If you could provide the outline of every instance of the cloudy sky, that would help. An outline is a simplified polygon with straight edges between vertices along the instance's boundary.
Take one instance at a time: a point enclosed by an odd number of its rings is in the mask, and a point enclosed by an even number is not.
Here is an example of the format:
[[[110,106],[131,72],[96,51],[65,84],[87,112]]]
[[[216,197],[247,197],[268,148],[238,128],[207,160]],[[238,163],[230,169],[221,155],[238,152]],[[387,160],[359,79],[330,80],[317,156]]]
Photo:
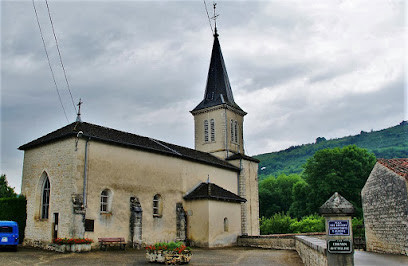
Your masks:
[[[284,149],[294,145],[314,142],[317,137],[333,138],[357,134],[361,131],[377,130],[396,125],[407,118],[406,68],[406,39],[406,8],[403,1],[385,0],[310,0],[279,0],[275,1],[218,1],[217,9],[219,37],[235,100],[248,114],[245,118],[244,129],[246,154],[253,155]],[[82,117],[84,121],[154,138],[193,148],[193,117],[189,113],[203,98],[213,39],[203,1],[48,1],[68,79],[75,102],[83,100]],[[1,173],[6,173],[10,185],[20,191],[23,160],[23,152],[16,149],[21,145],[68,124],[61,106],[48,64],[31,1],[1,1]],[[75,112],[60,65],[45,1],[35,1],[40,23],[69,123],[75,121]],[[207,1],[210,11],[212,2]]]

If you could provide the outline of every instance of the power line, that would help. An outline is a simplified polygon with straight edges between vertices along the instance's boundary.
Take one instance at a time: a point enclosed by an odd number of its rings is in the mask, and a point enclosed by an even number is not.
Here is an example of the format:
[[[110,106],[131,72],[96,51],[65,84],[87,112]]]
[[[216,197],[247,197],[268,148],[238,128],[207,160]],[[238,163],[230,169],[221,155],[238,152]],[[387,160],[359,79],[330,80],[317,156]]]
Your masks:
[[[52,20],[50,11],[49,7],[48,2],[49,1],[45,0],[47,8],[50,21],[52,28],[53,33],[56,44],[56,47],[58,51],[60,61],[63,71],[68,90],[71,98],[72,104],[75,110],[75,113],[77,113],[77,111],[72,94],[70,88],[66,73],[66,71],[63,63],[61,54],[58,43],[54,28],[53,20]]]
[[[36,18],[40,33],[43,44],[47,59],[48,63],[52,76],[55,86],[58,96],[59,100],[61,105],[66,119],[69,124],[69,120],[68,118],[64,107],[62,101],[59,91],[58,86],[56,82],[54,72],[53,72],[50,60],[43,35],[39,20],[37,12],[35,5],[34,0],[32,0],[33,7],[35,12]]]
[[[206,12],[210,26],[212,32],[214,35],[214,30],[213,30],[210,17],[208,12],[207,5],[205,1],[206,0],[203,0],[205,7]]]

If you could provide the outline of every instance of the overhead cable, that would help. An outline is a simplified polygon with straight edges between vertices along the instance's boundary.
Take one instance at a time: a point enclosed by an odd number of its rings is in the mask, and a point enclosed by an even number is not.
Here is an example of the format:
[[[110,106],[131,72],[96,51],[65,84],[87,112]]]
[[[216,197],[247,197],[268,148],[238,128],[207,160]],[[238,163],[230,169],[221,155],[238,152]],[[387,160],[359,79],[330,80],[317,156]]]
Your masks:
[[[60,61],[63,71],[68,90],[71,98],[72,104],[75,110],[75,113],[77,113],[77,109],[75,105],[73,97],[71,92],[69,83],[67,77],[65,68],[63,63],[61,54],[58,43],[54,28],[54,26],[50,11],[49,7],[48,2],[49,1],[45,0],[48,12],[48,14],[52,28],[53,33],[56,45],[56,47],[58,51]]]
[[[48,53],[43,35],[39,20],[37,12],[35,5],[34,0],[32,0],[33,7],[35,12],[36,18],[40,33],[47,59],[48,63],[52,76],[55,86],[58,96],[59,100],[61,105],[66,119],[69,124],[69,120],[68,118],[64,107],[62,101],[59,91],[57,83],[55,79],[55,76],[53,71]]]

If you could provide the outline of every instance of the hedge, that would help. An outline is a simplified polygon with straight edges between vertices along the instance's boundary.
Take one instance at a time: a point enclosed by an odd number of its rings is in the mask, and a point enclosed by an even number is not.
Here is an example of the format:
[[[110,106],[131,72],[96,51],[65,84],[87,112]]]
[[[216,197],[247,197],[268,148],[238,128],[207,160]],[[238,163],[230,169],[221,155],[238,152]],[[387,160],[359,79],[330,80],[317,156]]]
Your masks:
[[[24,238],[26,219],[26,199],[24,196],[20,196],[16,198],[0,198],[0,220],[10,221],[14,221],[18,223],[19,231],[19,240],[21,244]]]

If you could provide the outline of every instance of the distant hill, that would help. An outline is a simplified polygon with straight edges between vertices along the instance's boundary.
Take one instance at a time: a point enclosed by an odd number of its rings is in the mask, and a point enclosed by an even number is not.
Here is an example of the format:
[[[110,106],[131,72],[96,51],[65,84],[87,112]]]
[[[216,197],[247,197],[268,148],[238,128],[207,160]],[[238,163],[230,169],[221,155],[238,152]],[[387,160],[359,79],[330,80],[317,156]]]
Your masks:
[[[305,144],[298,146],[293,146],[283,151],[262,154],[253,156],[260,160],[259,169],[259,180],[262,180],[265,176],[270,175],[278,176],[280,174],[302,173],[302,167],[309,157],[313,156],[316,151],[327,148],[341,147],[354,144],[359,147],[364,148],[374,153],[377,158],[408,158],[408,122],[403,120],[399,125],[385,129],[377,131],[366,132],[362,131],[358,135],[328,140],[322,137],[317,138],[315,143],[311,144]]]

